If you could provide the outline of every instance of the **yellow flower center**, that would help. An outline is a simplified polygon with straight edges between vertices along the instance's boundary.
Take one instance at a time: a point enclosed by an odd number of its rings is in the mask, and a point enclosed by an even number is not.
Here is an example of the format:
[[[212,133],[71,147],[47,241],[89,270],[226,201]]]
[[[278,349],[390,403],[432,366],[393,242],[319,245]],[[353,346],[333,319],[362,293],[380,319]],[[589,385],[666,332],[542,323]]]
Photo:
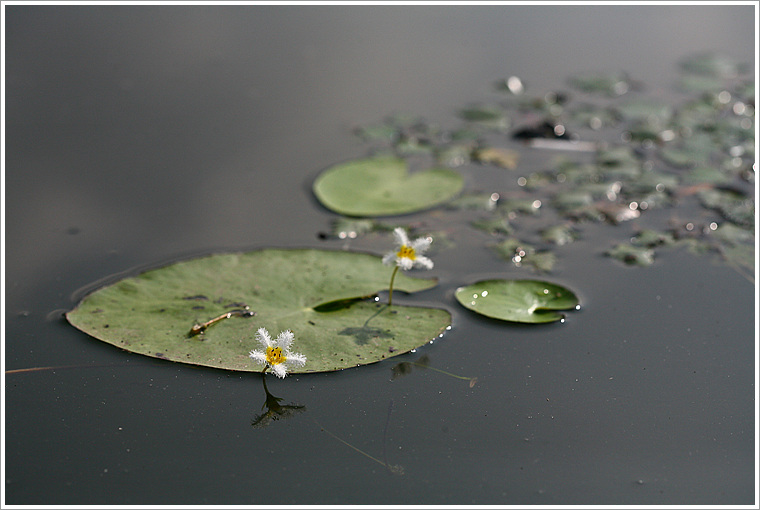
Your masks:
[[[272,346],[266,348],[266,360],[269,365],[275,365],[280,364],[285,362],[287,358],[283,354],[281,347],[270,347]]]
[[[414,248],[404,245],[400,247],[400,248],[397,254],[398,258],[408,258],[412,260],[416,259],[415,251]]]

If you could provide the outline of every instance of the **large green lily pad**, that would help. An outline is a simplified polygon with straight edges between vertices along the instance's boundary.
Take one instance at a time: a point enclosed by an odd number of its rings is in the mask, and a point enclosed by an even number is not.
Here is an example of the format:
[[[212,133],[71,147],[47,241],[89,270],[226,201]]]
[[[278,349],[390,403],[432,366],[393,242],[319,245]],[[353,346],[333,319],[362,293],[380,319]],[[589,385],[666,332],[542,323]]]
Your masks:
[[[557,311],[573,309],[577,307],[579,303],[577,296],[570,290],[558,285],[543,281],[533,280],[514,280],[495,279],[482,281],[457,289],[455,296],[461,305],[479,314],[489,317],[506,321],[526,323],[544,323],[557,321],[562,319],[565,315]]]
[[[425,210],[449,201],[459,193],[463,186],[463,177],[451,169],[435,168],[409,174],[405,160],[393,157],[378,157],[351,161],[328,168],[314,181],[313,190],[316,196],[324,206],[336,212],[350,216],[388,216],[405,214]]]
[[[179,362],[242,371],[259,371],[263,368],[248,357],[249,350],[262,348],[255,338],[256,329],[264,326],[273,337],[288,328],[296,335],[291,349],[307,356],[307,365],[293,371],[297,373],[331,371],[374,362],[410,351],[437,337],[450,325],[450,314],[445,310],[394,305],[390,307],[371,298],[373,294],[388,287],[392,269],[382,264],[380,257],[370,254],[308,249],[291,250],[267,249],[245,253],[219,254],[180,262],[123,279],[87,295],[67,316],[68,322],[89,335],[132,352]],[[419,279],[398,273],[394,285],[395,290],[413,292],[435,287],[436,279]],[[251,317],[235,316],[218,321],[199,335],[188,336],[192,327],[233,310],[245,310],[246,306],[256,314]]]

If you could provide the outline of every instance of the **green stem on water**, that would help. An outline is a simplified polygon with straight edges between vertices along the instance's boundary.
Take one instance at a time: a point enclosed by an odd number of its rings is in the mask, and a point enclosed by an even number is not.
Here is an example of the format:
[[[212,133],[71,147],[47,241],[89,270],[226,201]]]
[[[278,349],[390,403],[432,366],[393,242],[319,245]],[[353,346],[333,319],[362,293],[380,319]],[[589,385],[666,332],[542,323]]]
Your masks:
[[[389,295],[388,306],[392,306],[392,302],[393,286],[395,277],[397,272],[398,272],[399,266],[397,265],[394,269],[390,282],[389,291]]]

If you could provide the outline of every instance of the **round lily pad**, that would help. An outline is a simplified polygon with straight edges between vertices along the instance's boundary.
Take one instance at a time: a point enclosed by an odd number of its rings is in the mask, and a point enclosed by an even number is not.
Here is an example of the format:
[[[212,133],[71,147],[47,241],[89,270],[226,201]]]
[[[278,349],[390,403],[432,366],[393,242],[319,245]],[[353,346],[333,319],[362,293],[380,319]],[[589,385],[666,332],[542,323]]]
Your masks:
[[[446,310],[395,305],[391,307],[372,298],[375,293],[388,287],[392,269],[382,264],[381,257],[370,254],[308,249],[298,250],[266,249],[245,253],[220,254],[179,262],[123,279],[89,294],[66,317],[73,326],[94,337],[132,352],[179,362],[242,371],[260,371],[264,368],[247,356],[252,349],[262,349],[254,335],[258,328],[265,327],[273,338],[287,328],[296,335],[291,349],[306,356],[306,366],[295,369],[295,373],[331,371],[375,362],[410,351],[439,336],[450,324],[450,315]],[[397,291],[414,292],[434,287],[436,279],[420,279],[397,273],[394,286]],[[201,333],[193,334],[193,325],[209,324]]]
[[[349,216],[391,216],[412,213],[428,209],[449,201],[459,193],[463,186],[463,177],[451,169],[435,168],[409,174],[405,160],[393,157],[377,157],[351,161],[334,166],[324,171],[314,182],[313,191],[321,203],[330,210]]]
[[[457,289],[455,296],[458,302],[463,306],[479,314],[489,317],[506,321],[526,323],[545,323],[561,320],[565,315],[557,311],[573,309],[577,307],[579,303],[577,296],[570,290],[558,285],[544,281],[532,280],[516,280],[495,279],[482,281]]]

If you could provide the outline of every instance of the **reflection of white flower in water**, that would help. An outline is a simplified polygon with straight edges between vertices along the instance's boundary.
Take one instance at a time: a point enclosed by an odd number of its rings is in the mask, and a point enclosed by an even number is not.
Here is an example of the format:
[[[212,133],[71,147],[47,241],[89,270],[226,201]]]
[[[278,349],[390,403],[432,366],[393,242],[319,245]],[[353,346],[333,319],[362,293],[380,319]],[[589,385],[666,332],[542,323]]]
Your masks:
[[[294,353],[289,350],[294,338],[293,334],[290,330],[282,331],[274,341],[267,330],[262,327],[257,332],[256,336],[264,348],[264,351],[252,350],[249,355],[253,359],[264,364],[273,371],[276,376],[283,378],[287,375],[288,368],[302,366],[306,363],[306,357],[298,353]]]
[[[431,245],[432,239],[428,237],[422,237],[410,242],[406,232],[403,228],[397,227],[393,232],[397,246],[397,250],[386,254],[383,258],[383,263],[387,265],[395,264],[403,270],[409,270],[413,268],[420,267],[427,269],[433,269],[433,262],[429,258],[422,255]]]
[[[284,399],[272,395],[268,390],[266,383],[266,376],[262,372],[262,378],[266,399],[262,408],[267,411],[257,416],[252,420],[251,425],[255,428],[262,428],[268,425],[273,421],[282,419],[286,419],[298,413],[306,411],[305,406],[293,404],[284,405],[279,403]]]
[[[410,242],[407,233],[403,228],[397,227],[393,232],[397,246],[396,250],[388,253],[382,259],[384,264],[388,265],[395,264],[389,287],[389,293],[388,306],[392,305],[393,283],[398,269],[409,270],[416,267],[421,267],[429,270],[433,268],[433,261],[422,254],[429,248],[433,238],[426,237],[422,237]]]

